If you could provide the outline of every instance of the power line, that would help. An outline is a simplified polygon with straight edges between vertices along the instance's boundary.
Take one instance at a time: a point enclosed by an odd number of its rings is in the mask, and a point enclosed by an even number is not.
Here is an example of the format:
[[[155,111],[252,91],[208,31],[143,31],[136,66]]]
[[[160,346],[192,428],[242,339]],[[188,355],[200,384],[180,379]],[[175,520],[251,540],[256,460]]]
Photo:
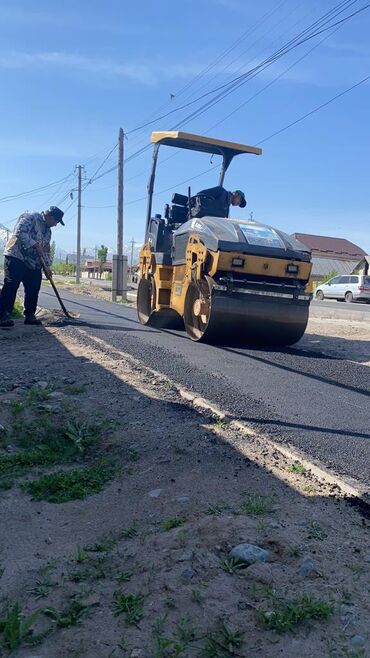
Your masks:
[[[8,202],[21,197],[30,195],[36,192],[39,192],[64,182],[69,178],[71,174],[68,174],[66,177],[40,187],[29,190],[24,192],[18,193],[14,195],[9,195],[5,197],[0,198],[0,202],[3,203]]]
[[[370,79],[370,74],[361,80],[345,90],[315,108],[284,127],[265,138],[257,142],[256,146],[260,145],[269,140],[312,115],[321,109],[327,106],[336,100],[363,84]],[[216,165],[190,178],[180,182],[169,188],[159,191],[152,196],[155,196],[170,191],[192,180],[196,179],[218,167],[218,165]],[[146,199],[148,197],[143,197],[129,202],[125,205],[131,205],[137,203]]]
[[[259,145],[269,140],[275,136],[285,131],[318,111],[323,108],[327,106],[339,98],[343,96],[364,83],[370,79],[370,74],[364,78],[350,87],[346,89],[342,92],[336,95],[324,103],[323,103],[315,108],[284,127],[258,142],[257,145]]]
[[[318,29],[326,24],[358,1],[359,0],[343,0],[331,10],[323,15],[268,57],[259,64],[241,75],[203,94],[194,100],[166,113],[127,132],[127,136],[188,107],[208,96],[219,92],[223,92],[196,110],[193,114],[197,114],[209,106],[213,106],[218,99],[226,96],[237,88],[253,74],[262,69],[262,70],[295,48],[325,31],[334,27],[340,23],[348,20],[358,13],[367,9],[370,5],[366,5],[352,14],[329,26]],[[190,117],[186,117],[183,121],[193,117],[191,114]],[[138,154],[143,150],[139,149]]]

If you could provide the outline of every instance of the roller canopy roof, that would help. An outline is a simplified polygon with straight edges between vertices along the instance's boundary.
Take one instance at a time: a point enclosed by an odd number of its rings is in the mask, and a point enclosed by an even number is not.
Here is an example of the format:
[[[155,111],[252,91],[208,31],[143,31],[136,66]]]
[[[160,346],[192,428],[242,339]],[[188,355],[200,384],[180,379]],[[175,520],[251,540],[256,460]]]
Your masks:
[[[151,133],[151,143],[158,144],[215,154],[220,154],[229,158],[239,154],[248,153],[259,155],[262,153],[262,149],[255,147],[216,139],[177,131],[160,131]]]

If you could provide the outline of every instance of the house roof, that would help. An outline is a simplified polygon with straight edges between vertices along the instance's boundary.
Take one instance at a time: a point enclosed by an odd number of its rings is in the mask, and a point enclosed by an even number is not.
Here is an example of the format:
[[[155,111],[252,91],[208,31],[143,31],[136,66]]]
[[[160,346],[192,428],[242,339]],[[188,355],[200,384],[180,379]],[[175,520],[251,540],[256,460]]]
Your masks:
[[[348,240],[342,238],[338,238],[300,233],[294,233],[292,236],[301,242],[317,255],[326,256],[330,258],[338,258],[360,260],[367,253],[362,249]]]

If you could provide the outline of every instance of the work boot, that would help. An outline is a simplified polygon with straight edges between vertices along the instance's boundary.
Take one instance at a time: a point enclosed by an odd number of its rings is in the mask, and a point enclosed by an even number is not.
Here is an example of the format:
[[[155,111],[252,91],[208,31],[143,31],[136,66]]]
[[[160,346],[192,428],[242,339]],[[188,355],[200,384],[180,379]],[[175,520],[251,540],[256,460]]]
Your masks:
[[[35,316],[35,314],[30,314],[32,315],[28,315],[25,317],[24,324],[31,325],[42,325],[42,321]]]
[[[14,322],[11,318],[11,317],[10,313],[5,312],[1,317],[0,315],[0,327],[3,328],[9,328],[14,326]]]

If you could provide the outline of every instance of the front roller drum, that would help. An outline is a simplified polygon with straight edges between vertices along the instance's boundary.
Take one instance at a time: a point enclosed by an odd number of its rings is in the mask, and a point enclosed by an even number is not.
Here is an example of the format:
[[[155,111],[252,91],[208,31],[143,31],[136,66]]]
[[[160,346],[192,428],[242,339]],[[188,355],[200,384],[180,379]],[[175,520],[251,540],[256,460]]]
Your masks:
[[[191,283],[188,289],[185,301],[184,320],[186,331],[192,340],[216,343],[243,344],[284,345],[290,345],[296,342],[303,336],[308,320],[308,306],[297,301],[264,297],[263,299],[240,293],[217,291],[212,290],[212,282],[204,279],[195,283]]]
[[[148,278],[142,278],[139,283],[137,295],[137,312],[140,323],[144,325],[160,329],[183,329],[183,323],[181,318],[176,312],[171,309],[156,309],[156,289],[154,277],[150,275]]]

